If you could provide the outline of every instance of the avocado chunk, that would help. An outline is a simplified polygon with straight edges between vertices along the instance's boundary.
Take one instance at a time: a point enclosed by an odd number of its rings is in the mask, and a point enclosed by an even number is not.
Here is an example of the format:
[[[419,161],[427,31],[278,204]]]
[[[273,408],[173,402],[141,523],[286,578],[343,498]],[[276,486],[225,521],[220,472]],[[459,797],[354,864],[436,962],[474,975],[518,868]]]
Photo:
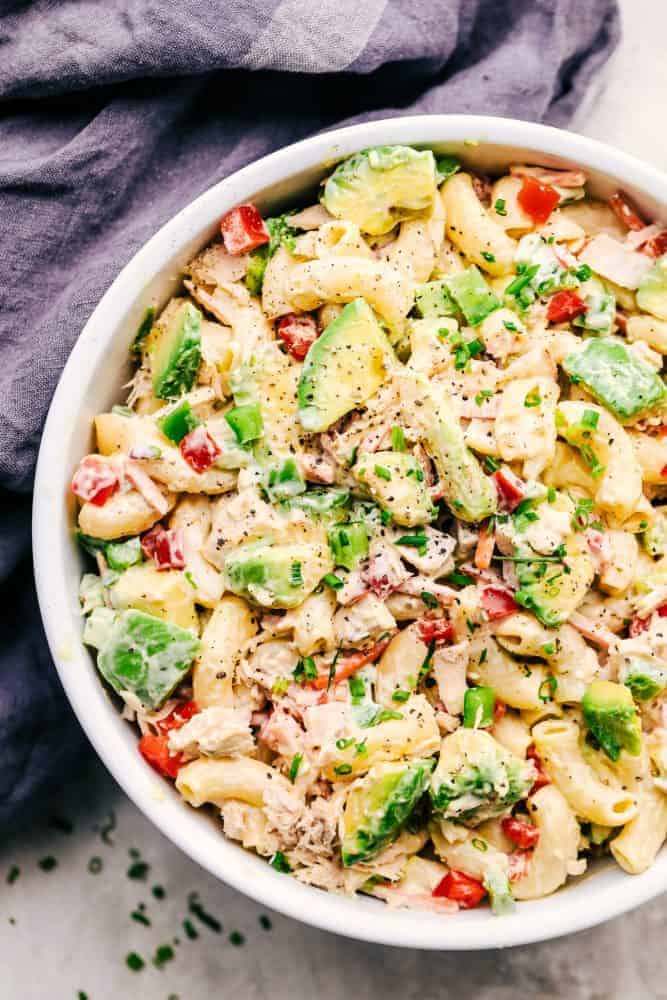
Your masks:
[[[151,362],[153,389],[155,396],[161,399],[171,399],[177,397],[190,390],[195,382],[201,359],[201,312],[187,300],[172,312],[167,322],[162,325],[158,322],[156,335],[151,334]]]
[[[302,510],[315,517],[330,517],[334,519],[346,516],[345,509],[350,505],[350,494],[347,489],[339,488],[323,489],[312,489],[283,501],[283,507],[290,509],[296,508]]]
[[[638,358],[621,342],[609,337],[593,337],[588,340],[582,350],[565,358],[563,368],[573,382],[582,384],[591,395],[604,406],[622,423],[633,420],[663,404],[667,395],[667,389],[660,375],[652,368]]]
[[[158,709],[187,674],[200,647],[200,641],[191,631],[131,608],[116,615],[106,635],[102,636],[102,644],[99,649],[97,662],[98,668],[105,679],[117,692],[130,691],[138,697],[142,704],[153,710]],[[91,645],[95,634],[89,630],[85,638]]]
[[[584,718],[592,734],[609,758],[613,761],[619,760],[621,750],[625,750],[632,756],[638,756],[641,751],[641,727],[639,717],[630,690],[622,684],[597,679],[589,685],[582,700],[582,707]]]
[[[94,557],[98,551],[104,556],[111,570],[121,572],[142,561],[141,543],[139,536],[129,538],[110,541],[89,536],[78,530],[76,536],[79,543],[85,551]]]
[[[391,346],[374,314],[364,299],[360,298],[348,304],[310,347],[304,361],[298,385],[298,409],[300,422],[307,432],[322,432],[351,410],[367,401],[380,388],[395,358]]]
[[[451,317],[456,315],[457,309],[449,293],[445,280],[436,280],[417,285],[415,289],[415,311],[420,318]]]
[[[535,779],[532,764],[514,755],[498,743],[490,734],[480,729],[462,728],[444,738],[438,763],[431,780],[430,795],[433,810],[444,818],[472,825],[503,814],[518,800],[527,796]]]
[[[493,481],[485,475],[479,462],[465,443],[463,431],[458,419],[444,397],[435,402],[431,397],[424,408],[425,422],[425,443],[436,465],[445,502],[458,519],[469,522],[478,522],[494,513],[497,507],[497,494]]]
[[[373,858],[397,837],[426,789],[435,763],[432,759],[412,761],[408,763],[375,764],[364,778],[354,784],[347,798],[343,815],[341,852],[343,865],[347,867]]]
[[[364,558],[368,557],[368,535],[365,525],[360,522],[350,522],[337,525],[329,530],[328,537],[335,565],[343,567],[351,571],[355,569]]]
[[[634,699],[638,701],[647,701],[659,694],[667,687],[667,666],[648,657],[634,656],[627,659],[619,673],[619,679],[630,691]]]
[[[582,285],[581,291],[586,307],[586,312],[573,320],[573,325],[601,334],[608,334],[612,332],[616,314],[616,298],[598,278],[591,278]]]
[[[445,279],[445,284],[452,299],[464,315],[467,324],[471,326],[478,326],[492,312],[501,307],[501,302],[488,285],[477,267],[473,266],[464,271],[450,276]]]
[[[270,467],[267,471],[265,479],[265,488],[271,500],[276,501],[287,500],[305,492],[307,487],[294,458],[288,457],[282,464]]]
[[[316,587],[324,575],[334,568],[327,545],[308,542],[275,543],[269,538],[262,538],[245,543],[231,550],[225,559],[224,570],[226,585],[229,590],[255,603],[265,607],[290,609],[299,606]]]
[[[361,230],[370,235],[381,235],[388,232],[400,221],[417,212],[424,212],[430,208],[436,195],[436,167],[434,154],[429,150],[418,151],[408,146],[382,146],[361,151],[339,165],[325,183],[322,202],[327,210],[336,218],[348,220],[358,225]]]
[[[656,511],[654,519],[646,530],[641,536],[643,545],[647,553],[654,558],[658,558],[667,554],[667,519],[662,511]]]
[[[496,916],[502,916],[514,911],[516,906],[508,876],[499,868],[487,871],[483,877],[483,884],[488,893],[492,912]]]
[[[651,268],[644,274],[637,289],[636,300],[639,308],[661,320],[667,320],[667,253],[657,260]]]
[[[359,483],[366,487],[374,499],[386,510],[390,512],[394,521],[398,524],[410,527],[428,523],[436,512],[426,485],[423,470],[414,455],[404,452],[379,451],[374,453],[361,454],[351,472]]]
[[[514,596],[517,603],[534,613],[540,622],[548,628],[556,628],[565,623],[583,600],[594,578],[594,567],[588,555],[578,540],[573,537],[564,542],[560,552],[548,557],[539,555],[526,544],[516,545],[514,552],[515,566],[519,587]]]

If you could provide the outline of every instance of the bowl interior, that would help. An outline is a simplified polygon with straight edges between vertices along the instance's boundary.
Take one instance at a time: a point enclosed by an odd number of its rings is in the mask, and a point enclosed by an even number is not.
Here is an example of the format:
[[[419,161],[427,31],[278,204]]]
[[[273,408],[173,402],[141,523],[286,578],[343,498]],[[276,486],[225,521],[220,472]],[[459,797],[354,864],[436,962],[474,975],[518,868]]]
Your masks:
[[[120,718],[98,677],[90,652],[82,645],[78,585],[84,562],[71,534],[76,508],[68,486],[76,462],[92,447],[92,418],[122,399],[122,388],[129,375],[128,348],[147,305],[161,307],[180,288],[182,267],[214,236],[220,216],[238,202],[253,200],[264,213],[272,214],[315,198],[320,181],[336,158],[372,144],[399,142],[427,145],[440,153],[453,153],[474,170],[496,174],[515,161],[562,167],[584,166],[589,176],[589,193],[604,199],[621,186],[650,218],[667,217],[667,179],[642,163],[595,142],[565,132],[521,122],[468,116],[421,116],[360,125],[317,136],[258,161],[209,190],[170,221],[130,262],[97,307],[73,350],[54,397],[42,441],[35,486],[34,551],[38,595],[52,654],[69,698],[93,745],[127,793],[164,833],[204,867],[239,890],[291,916],[342,934],[389,944],[441,949],[497,947],[540,940],[586,927],[635,906],[667,887],[667,854],[663,851],[653,868],[642,876],[629,877],[611,862],[601,862],[551,897],[521,904],[515,913],[499,920],[483,909],[448,918],[423,912],[391,910],[384,904],[366,897],[344,898],[305,886],[276,872],[266,863],[225,838],[220,825],[206,813],[192,810],[137,755],[135,730]]]

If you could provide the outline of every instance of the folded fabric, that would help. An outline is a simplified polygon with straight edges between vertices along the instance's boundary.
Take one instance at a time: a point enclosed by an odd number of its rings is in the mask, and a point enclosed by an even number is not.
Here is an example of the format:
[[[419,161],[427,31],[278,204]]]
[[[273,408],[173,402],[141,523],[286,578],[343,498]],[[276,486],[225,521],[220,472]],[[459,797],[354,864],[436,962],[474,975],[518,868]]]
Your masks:
[[[233,3],[150,0],[37,0],[5,6],[1,19],[0,99],[5,103],[0,130],[0,478],[3,517],[0,530],[0,579],[8,611],[0,656],[0,827],[67,769],[85,744],[57,683],[39,622],[29,565],[28,504],[41,430],[61,369],[89,314],[118,271],[166,219],[205,189],[244,164],[276,148],[341,122],[420,112],[477,112],[565,124],[618,39],[619,21],[615,0],[346,0],[237,0]]]

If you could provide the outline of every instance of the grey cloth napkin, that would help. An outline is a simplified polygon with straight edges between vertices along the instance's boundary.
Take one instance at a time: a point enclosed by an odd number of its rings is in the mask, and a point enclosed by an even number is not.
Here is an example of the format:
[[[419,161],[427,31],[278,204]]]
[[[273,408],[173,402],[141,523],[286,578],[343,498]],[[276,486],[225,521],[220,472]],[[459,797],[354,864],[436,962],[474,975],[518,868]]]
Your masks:
[[[3,611],[0,667],[0,827],[39,801],[41,792],[61,776],[86,746],[60,689],[43,637],[30,570],[29,497],[42,425],[61,370],[73,344],[100,296],[132,254],[177,210],[232,171],[274,149],[340,122],[420,112],[489,113],[564,124],[575,110],[593,73],[603,64],[619,38],[619,19],[615,0],[405,0],[35,0],[0,0],[0,511],[0,585]]]

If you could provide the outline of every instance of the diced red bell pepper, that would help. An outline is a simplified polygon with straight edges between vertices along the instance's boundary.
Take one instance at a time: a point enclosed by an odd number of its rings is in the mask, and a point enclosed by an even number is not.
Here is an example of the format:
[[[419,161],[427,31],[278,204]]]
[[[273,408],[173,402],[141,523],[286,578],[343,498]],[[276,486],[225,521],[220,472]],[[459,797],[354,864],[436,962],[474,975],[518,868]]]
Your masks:
[[[448,642],[453,640],[455,636],[454,626],[448,619],[442,618],[423,618],[416,622],[419,638],[426,644],[433,642]]]
[[[641,252],[655,259],[663,255],[667,252],[667,230],[661,232],[651,239],[646,242],[641,248]]]
[[[224,246],[228,253],[232,255],[242,255],[270,241],[270,233],[259,212],[253,204],[244,204],[233,209],[222,218],[220,225]]]
[[[183,542],[183,532],[179,529],[169,529],[162,532],[156,540],[154,558],[157,570],[184,569],[185,565]]]
[[[181,753],[172,755],[169,751],[168,742],[168,733],[155,734],[147,732],[140,739],[138,745],[139,751],[150,766],[163,776],[173,779],[177,778],[179,768],[183,766],[186,761]]]
[[[196,427],[180,441],[179,448],[183,457],[193,470],[200,474],[207,470],[221,453],[221,449],[209,434],[204,425],[200,424]]]
[[[544,184],[530,176],[525,176],[517,198],[519,205],[533,220],[537,224],[545,223],[560,200],[558,192],[550,185]]]
[[[142,552],[147,559],[154,559],[157,570],[183,569],[185,565],[183,542],[183,532],[179,529],[172,529],[166,530],[163,526],[158,524],[142,536],[141,543]]]
[[[141,536],[141,548],[144,556],[148,561],[154,558],[157,541],[160,536],[165,530],[161,524],[157,524]]]
[[[616,191],[609,199],[608,203],[610,207],[619,220],[630,230],[638,231],[645,228],[646,224],[628,197],[622,191]]]
[[[296,360],[303,360],[312,344],[317,338],[319,333],[316,321],[311,315],[291,313],[281,317],[277,324],[276,329],[277,336],[285,345],[289,354]]]
[[[528,759],[532,760],[534,766],[537,771],[537,777],[531,789],[530,794],[535,794],[541,788],[551,783],[549,778],[543,768],[542,762],[534,746],[534,744],[528,747],[526,754]]]
[[[460,871],[451,869],[435,887],[432,892],[433,897],[444,897],[456,902],[462,909],[476,908],[487,894],[482,883]]]
[[[179,729],[195,715],[199,713],[199,707],[193,699],[180,704],[167,716],[157,723],[157,727],[164,732],[169,732],[174,729]]]
[[[583,299],[573,291],[566,290],[555,293],[550,299],[547,310],[547,318],[550,323],[558,323],[569,321],[586,312],[587,307]]]
[[[650,620],[650,615],[642,619],[640,616],[635,616],[632,621],[629,628],[629,636],[634,638],[649,628]],[[657,612],[660,617],[667,617],[667,603],[657,608]]]
[[[525,497],[525,483],[514,473],[509,468],[501,467],[492,476],[497,488],[500,505],[503,511],[512,512]]]
[[[71,487],[74,494],[82,500],[101,507],[118,489],[120,484],[116,471],[110,464],[99,456],[90,455],[82,459],[72,481]]]
[[[157,728],[161,731],[156,734],[149,732],[144,734],[139,741],[138,748],[145,760],[159,773],[168,778],[174,779],[178,776],[178,771],[187,761],[182,753],[171,754],[169,750],[169,734],[172,730],[180,728],[199,711],[197,704],[191,700],[179,705],[168,715],[157,723]]]
[[[510,592],[500,587],[491,585],[483,588],[480,599],[481,606],[486,613],[490,621],[496,621],[507,617],[518,611],[518,606]]]
[[[508,817],[503,819],[501,825],[503,833],[519,848],[522,850],[533,848],[539,840],[540,832],[538,828],[529,822],[513,817]]]

